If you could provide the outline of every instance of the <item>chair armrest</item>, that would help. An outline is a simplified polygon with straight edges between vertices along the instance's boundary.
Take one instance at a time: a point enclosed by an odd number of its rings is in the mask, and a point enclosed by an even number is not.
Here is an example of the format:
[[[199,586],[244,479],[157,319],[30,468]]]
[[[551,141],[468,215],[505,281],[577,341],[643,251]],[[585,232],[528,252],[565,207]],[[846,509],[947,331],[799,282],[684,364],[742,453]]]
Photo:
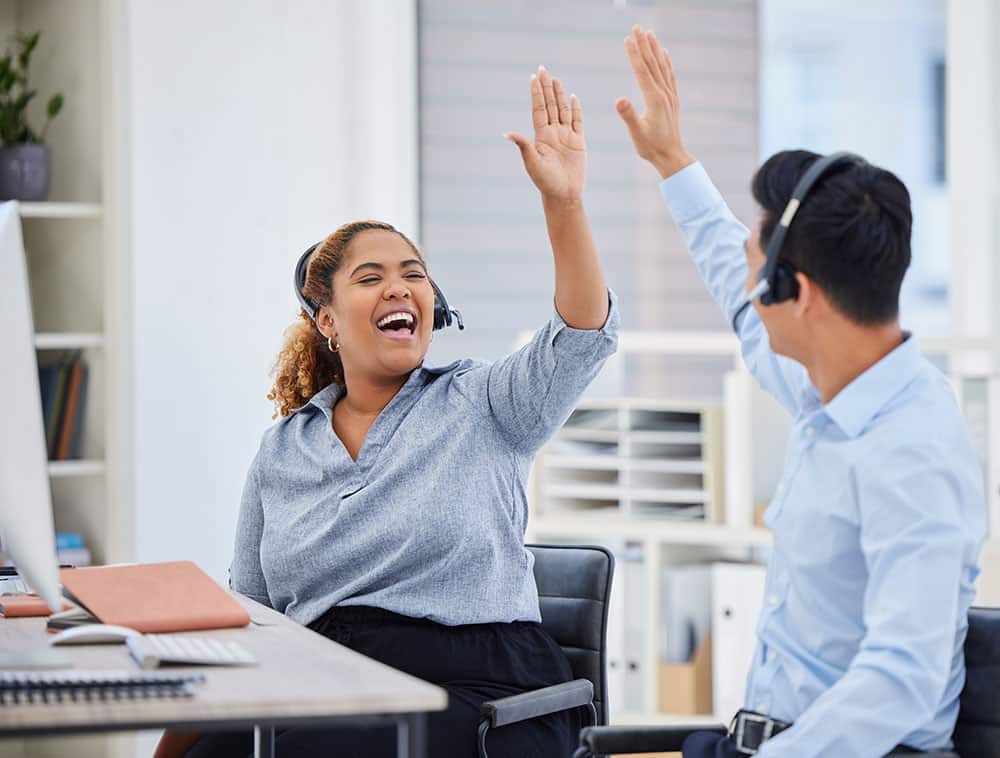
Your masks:
[[[497,727],[590,704],[593,700],[593,683],[586,679],[578,679],[572,681],[482,703],[480,711],[481,717],[489,720],[490,727]]]
[[[724,734],[728,731],[721,723],[700,725],[614,726],[586,727],[580,732],[580,744],[594,754],[627,754],[653,752],[673,752],[680,751],[684,740],[691,734],[697,732],[714,732]]]

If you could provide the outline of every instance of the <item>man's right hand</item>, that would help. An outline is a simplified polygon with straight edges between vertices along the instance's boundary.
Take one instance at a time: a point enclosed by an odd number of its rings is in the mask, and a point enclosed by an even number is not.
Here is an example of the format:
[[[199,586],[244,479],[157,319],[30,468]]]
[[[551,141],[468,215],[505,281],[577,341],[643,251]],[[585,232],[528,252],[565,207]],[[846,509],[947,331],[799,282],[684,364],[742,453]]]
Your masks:
[[[652,31],[643,31],[637,24],[625,41],[626,51],[645,104],[645,112],[639,115],[635,107],[625,97],[616,100],[616,109],[626,124],[638,155],[653,164],[664,179],[696,161],[683,146],[679,122],[679,103],[676,80],[669,54],[661,47]]]

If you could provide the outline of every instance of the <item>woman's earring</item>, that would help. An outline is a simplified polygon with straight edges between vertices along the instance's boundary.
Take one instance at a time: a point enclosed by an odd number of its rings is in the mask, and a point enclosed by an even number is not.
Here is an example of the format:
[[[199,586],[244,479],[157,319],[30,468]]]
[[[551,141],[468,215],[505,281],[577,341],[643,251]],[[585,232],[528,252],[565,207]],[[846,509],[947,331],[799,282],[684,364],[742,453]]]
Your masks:
[[[331,352],[335,353],[339,351],[339,341],[335,348],[331,338],[328,337],[328,348]]]

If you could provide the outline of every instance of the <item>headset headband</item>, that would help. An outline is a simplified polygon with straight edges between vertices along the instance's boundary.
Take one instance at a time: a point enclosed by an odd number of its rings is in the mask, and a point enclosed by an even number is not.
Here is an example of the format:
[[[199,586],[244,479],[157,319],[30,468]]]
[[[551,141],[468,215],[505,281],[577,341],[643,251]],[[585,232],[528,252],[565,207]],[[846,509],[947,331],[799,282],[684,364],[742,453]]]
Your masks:
[[[304,310],[308,313],[311,318],[315,321],[319,310],[319,304],[305,296],[303,292],[306,280],[309,258],[319,244],[317,243],[307,249],[300,257],[297,263],[294,274],[294,287],[296,296]]]

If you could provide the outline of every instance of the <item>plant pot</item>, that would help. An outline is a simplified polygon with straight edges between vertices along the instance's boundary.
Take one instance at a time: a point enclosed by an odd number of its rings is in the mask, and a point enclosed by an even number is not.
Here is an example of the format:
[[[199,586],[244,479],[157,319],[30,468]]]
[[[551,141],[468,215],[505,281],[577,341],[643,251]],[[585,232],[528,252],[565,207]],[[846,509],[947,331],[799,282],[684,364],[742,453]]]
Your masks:
[[[21,144],[12,146],[0,147],[0,200],[42,201],[48,197],[51,172],[50,152],[48,146],[36,144]]]

